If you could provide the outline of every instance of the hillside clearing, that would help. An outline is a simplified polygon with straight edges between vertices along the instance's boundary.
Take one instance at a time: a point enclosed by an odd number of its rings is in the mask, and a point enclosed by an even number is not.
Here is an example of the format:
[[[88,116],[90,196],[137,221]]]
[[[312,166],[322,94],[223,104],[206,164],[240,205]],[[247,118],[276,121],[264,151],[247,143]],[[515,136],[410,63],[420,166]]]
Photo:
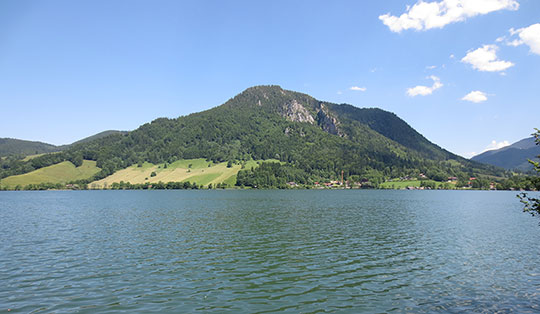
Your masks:
[[[79,167],[75,167],[71,162],[66,161],[50,166],[35,170],[25,174],[7,177],[0,181],[0,186],[4,186],[11,189],[19,185],[23,187],[30,184],[51,183],[65,183],[77,180],[88,179],[100,171],[100,168],[96,167],[96,162],[94,161],[84,160],[82,165]]]
[[[120,170],[109,176],[103,179],[90,183],[88,188],[97,189],[105,189],[109,187],[114,183],[119,183],[122,181],[126,183],[136,184],[165,182],[190,182],[205,186],[210,184],[215,185],[221,183],[225,183],[231,186],[236,185],[236,175],[242,167],[241,165],[232,165],[229,169],[226,162],[219,163],[215,164],[202,158],[198,159],[185,159],[176,161],[170,164],[161,164],[157,165],[146,162],[140,166],[136,165]],[[245,169],[258,166],[258,161],[251,160],[245,163]],[[276,162],[276,160],[268,160],[264,162]],[[153,172],[156,176],[151,176]]]

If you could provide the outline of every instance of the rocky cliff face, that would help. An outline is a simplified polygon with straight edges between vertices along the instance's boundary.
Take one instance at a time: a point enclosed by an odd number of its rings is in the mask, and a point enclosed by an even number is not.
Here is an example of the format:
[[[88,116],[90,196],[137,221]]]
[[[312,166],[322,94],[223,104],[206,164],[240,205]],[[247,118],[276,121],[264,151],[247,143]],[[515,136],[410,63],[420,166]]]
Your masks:
[[[304,122],[308,123],[313,124],[317,123],[325,132],[342,137],[346,135],[340,130],[339,125],[339,120],[329,112],[329,111],[323,104],[319,104],[317,110],[316,118],[314,118],[308,110],[301,104],[297,100],[293,100],[286,103],[281,108],[280,114],[288,120],[295,122]]]
[[[339,121],[332,115],[330,113],[326,107],[322,104],[321,104],[319,110],[317,114],[317,122],[320,127],[325,131],[331,134],[337,135],[342,137],[346,135],[340,130],[339,125]]]
[[[240,104],[245,103],[254,104],[258,107],[265,107],[270,110],[277,113],[282,117],[289,121],[294,122],[308,123],[314,125],[318,125],[321,129],[330,134],[346,137],[346,136],[335,113],[328,108],[323,102],[320,102],[308,95],[284,90],[278,86],[257,86],[248,89],[241,94],[232,99]],[[289,135],[292,130],[286,130],[285,134]]]
[[[283,105],[280,112],[283,117],[290,121],[297,122],[306,122],[311,124],[315,124],[315,120],[306,108],[299,103],[295,100],[291,100],[293,101],[287,103]]]

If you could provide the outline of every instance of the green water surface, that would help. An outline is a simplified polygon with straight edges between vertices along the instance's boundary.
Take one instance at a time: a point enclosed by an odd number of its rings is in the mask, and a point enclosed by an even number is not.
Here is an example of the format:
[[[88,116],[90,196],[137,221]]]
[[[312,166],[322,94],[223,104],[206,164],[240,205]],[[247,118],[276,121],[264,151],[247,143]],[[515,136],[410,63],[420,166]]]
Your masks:
[[[159,312],[186,313],[270,313],[487,312],[540,312],[540,227],[537,219],[523,213],[514,192],[474,191],[359,191],[344,190],[304,191],[74,191],[0,192],[0,312],[51,313]]]

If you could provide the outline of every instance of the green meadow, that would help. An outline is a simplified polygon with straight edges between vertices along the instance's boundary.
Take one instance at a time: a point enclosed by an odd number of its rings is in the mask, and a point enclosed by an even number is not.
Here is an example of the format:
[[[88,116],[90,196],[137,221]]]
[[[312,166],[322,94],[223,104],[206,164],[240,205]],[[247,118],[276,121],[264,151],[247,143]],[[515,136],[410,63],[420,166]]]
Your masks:
[[[405,189],[408,187],[421,187],[422,181],[425,184],[433,185],[437,188],[451,189],[455,188],[455,184],[444,182],[439,182],[431,180],[423,180],[425,181],[417,180],[395,181],[388,181],[380,184],[379,187],[383,189]]]
[[[100,168],[96,167],[96,162],[94,161],[84,160],[82,165],[79,167],[75,167],[71,162],[66,161],[50,166],[35,170],[25,174],[8,177],[0,180],[0,186],[6,187],[11,189],[19,185],[23,187],[30,184],[51,183],[65,183],[77,180],[88,179],[100,171]]]
[[[227,162],[218,163],[214,163],[203,158],[197,159],[184,159],[176,161],[170,164],[154,164],[146,162],[140,165],[133,165],[125,169],[120,170],[109,176],[103,179],[90,183],[88,188],[97,189],[109,188],[114,183],[118,183],[122,182],[134,184],[165,182],[190,182],[205,186],[223,183],[233,186],[236,184],[236,174],[242,169],[242,164],[231,164],[229,168]],[[243,166],[243,168],[248,169],[252,167],[257,167],[259,161],[249,160]],[[276,160],[267,160],[264,162],[279,162]]]
[[[154,164],[146,162],[139,165],[134,165],[118,171],[108,177],[90,183],[88,187],[94,189],[102,189],[110,187],[114,183],[127,182],[134,184],[166,182],[190,182],[205,186],[223,183],[233,187],[236,183],[237,172],[243,169],[256,168],[261,161],[252,160],[237,164],[225,162],[219,163],[214,163],[203,158],[197,159],[187,159],[179,160],[169,164]],[[53,183],[63,183],[90,178],[101,170],[96,165],[95,161],[84,160],[80,167],[75,167],[71,162],[66,161],[30,172],[25,174],[12,176],[0,180],[0,187],[12,189],[18,186],[24,187],[30,184]],[[280,162],[277,160],[267,160],[264,162]]]

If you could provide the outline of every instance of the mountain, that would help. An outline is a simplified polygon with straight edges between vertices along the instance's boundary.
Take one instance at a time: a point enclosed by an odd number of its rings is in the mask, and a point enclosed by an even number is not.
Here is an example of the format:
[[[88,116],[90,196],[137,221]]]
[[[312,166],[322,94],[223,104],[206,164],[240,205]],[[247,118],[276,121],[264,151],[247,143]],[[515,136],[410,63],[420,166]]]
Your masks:
[[[214,163],[227,162],[244,165],[251,160],[279,160],[282,164],[264,169],[268,185],[286,180],[302,182],[340,178],[342,173],[352,180],[367,180],[379,182],[387,178],[423,173],[441,181],[450,176],[468,177],[473,174],[503,175],[502,170],[465,159],[449,152],[432,143],[393,113],[374,108],[359,108],[345,104],[335,104],[318,100],[306,94],[285,90],[278,86],[257,86],[248,89],[218,107],[174,119],[160,118],[143,125],[131,132],[110,134],[104,137],[73,145],[60,154],[41,156],[25,163],[15,163],[3,167],[0,177],[22,173],[68,160],[78,164],[83,160],[93,160],[101,170],[92,180],[102,179],[132,165],[141,165],[146,162],[165,166],[179,160],[203,158]],[[249,168],[238,172],[238,180],[247,184],[251,176],[262,175]]]
[[[79,140],[71,144],[58,146],[51,144],[35,141],[31,141],[9,138],[0,138],[0,157],[11,156],[15,155],[24,156],[32,155],[62,151],[74,145],[88,142],[114,134],[123,134],[128,133],[125,131],[108,130]]]
[[[527,161],[530,159],[538,161],[537,155],[540,155],[540,146],[536,145],[534,136],[519,141],[511,145],[495,150],[487,151],[471,158],[472,160],[504,168],[510,170],[529,171],[533,169],[532,165]]]
[[[22,140],[10,138],[0,138],[0,157],[3,157],[13,155],[22,155],[26,156],[29,155],[46,153],[58,151],[58,148],[54,145],[36,141],[32,141]]]
[[[115,134],[126,134],[129,132],[125,131],[111,130],[107,130],[88,137],[82,139],[72,143],[73,144],[67,145],[70,146],[86,143],[91,141],[109,136]]]

